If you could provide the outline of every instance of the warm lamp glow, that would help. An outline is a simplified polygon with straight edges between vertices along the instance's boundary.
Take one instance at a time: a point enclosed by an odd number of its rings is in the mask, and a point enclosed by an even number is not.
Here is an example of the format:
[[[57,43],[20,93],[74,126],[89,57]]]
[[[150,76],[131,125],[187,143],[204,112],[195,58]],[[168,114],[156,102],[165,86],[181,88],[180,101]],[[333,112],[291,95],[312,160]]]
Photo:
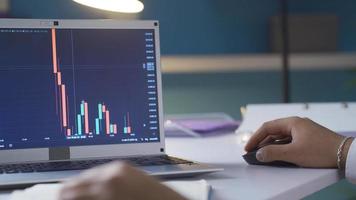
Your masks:
[[[137,0],[72,0],[74,1],[81,4],[92,7],[104,10],[116,12],[129,13],[137,13],[142,11],[144,7],[143,3],[141,1]]]

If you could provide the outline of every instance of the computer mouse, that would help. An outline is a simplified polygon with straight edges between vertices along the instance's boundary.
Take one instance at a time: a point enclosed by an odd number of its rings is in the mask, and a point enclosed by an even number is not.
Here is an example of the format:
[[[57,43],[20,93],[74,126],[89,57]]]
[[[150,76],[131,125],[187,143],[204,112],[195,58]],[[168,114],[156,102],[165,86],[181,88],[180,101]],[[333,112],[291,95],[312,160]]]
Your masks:
[[[274,140],[273,142],[258,147],[252,151],[248,152],[242,156],[247,163],[251,165],[265,165],[283,167],[297,167],[297,165],[293,163],[282,161],[265,162],[261,162],[257,160],[256,155],[257,151],[261,148],[265,146],[272,145],[276,145],[287,144],[291,142],[291,138],[287,138],[287,139],[278,140]]]

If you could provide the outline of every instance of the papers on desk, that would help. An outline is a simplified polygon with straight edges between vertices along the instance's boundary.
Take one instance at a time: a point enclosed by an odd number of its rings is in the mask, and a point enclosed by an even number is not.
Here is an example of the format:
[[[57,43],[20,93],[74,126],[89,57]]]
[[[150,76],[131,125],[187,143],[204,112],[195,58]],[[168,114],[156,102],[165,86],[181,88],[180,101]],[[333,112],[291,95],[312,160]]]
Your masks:
[[[208,184],[207,181],[203,180],[198,180],[200,181],[169,181],[162,183],[165,185],[169,187],[175,191],[188,199],[193,200],[209,200],[209,198],[211,191],[211,185]]]
[[[164,185],[171,188],[180,194],[188,199],[197,200],[208,200],[211,189],[211,186],[204,180],[197,181],[171,181],[163,182]],[[62,184],[40,184],[23,190],[19,190],[12,193],[9,200],[58,200],[59,194]]]
[[[199,113],[195,114],[189,114],[171,115],[167,115],[165,118],[164,129],[165,127],[165,135],[168,137],[198,137],[215,135],[234,132],[233,131],[237,128],[240,123],[236,121],[228,115],[224,113]]]
[[[17,190],[12,193],[10,197],[10,200],[58,200],[59,198],[59,193],[62,186],[62,184],[41,184],[22,190]]]
[[[245,113],[243,117],[243,121],[239,128],[237,129],[237,133],[241,133],[252,132],[256,131],[264,122],[280,118],[288,117],[293,116],[306,117],[336,132],[341,133],[356,133],[356,103],[310,103],[306,104],[302,103],[295,103],[293,104],[253,104],[247,105]]]

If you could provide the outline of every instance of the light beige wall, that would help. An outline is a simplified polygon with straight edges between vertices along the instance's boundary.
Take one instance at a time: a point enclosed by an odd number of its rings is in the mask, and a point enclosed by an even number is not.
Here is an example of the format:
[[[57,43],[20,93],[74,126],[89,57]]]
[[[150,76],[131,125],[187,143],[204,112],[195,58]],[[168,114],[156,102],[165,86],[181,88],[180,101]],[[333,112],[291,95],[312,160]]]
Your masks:
[[[9,1],[7,0],[0,0],[0,12],[7,12],[9,8]]]
[[[211,72],[245,71],[261,71],[280,70],[282,62],[280,54],[257,54],[253,55],[243,54],[233,54],[231,55],[192,55],[162,56],[162,71],[168,73],[188,73]],[[290,58],[290,65],[292,70],[317,70],[330,69],[348,69],[356,67],[356,53],[311,53],[307,54],[292,54]]]

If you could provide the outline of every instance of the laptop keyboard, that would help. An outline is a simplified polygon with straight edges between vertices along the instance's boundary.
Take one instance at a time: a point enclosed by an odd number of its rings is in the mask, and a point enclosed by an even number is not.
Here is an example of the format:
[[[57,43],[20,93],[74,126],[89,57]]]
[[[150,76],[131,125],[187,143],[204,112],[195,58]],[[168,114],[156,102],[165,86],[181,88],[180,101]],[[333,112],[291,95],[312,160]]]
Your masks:
[[[28,173],[39,172],[61,171],[70,170],[82,170],[91,168],[100,165],[116,160],[123,161],[127,162],[135,166],[141,166],[164,165],[189,164],[194,164],[193,162],[173,157],[165,155],[160,156],[140,157],[125,158],[117,159],[119,158],[111,159],[99,159],[91,160],[69,161],[48,162],[38,163],[14,164],[10,164],[0,165],[0,174]]]

